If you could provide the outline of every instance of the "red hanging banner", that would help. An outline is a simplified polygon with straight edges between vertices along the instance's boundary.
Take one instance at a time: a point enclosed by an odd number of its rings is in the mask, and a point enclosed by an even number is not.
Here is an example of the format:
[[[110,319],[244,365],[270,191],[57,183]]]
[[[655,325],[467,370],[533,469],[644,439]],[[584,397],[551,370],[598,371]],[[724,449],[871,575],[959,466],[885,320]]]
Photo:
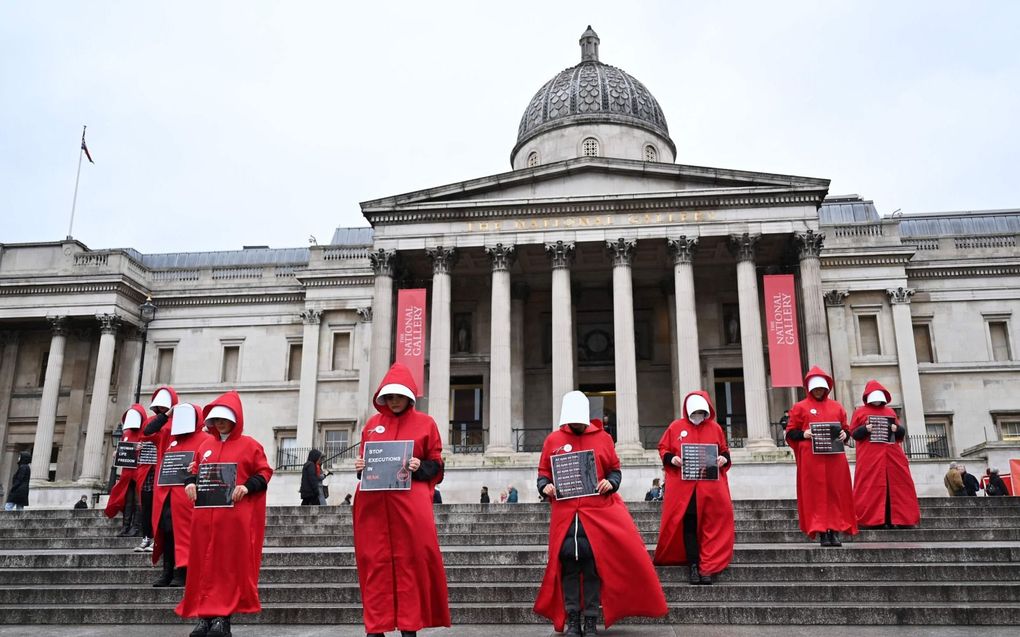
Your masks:
[[[410,370],[420,396],[424,395],[424,375],[426,320],[426,288],[398,290],[396,325],[396,349],[395,362],[403,364]]]
[[[803,383],[797,323],[796,300],[793,275],[765,275],[764,280],[764,293],[770,365],[773,387],[800,387]]]

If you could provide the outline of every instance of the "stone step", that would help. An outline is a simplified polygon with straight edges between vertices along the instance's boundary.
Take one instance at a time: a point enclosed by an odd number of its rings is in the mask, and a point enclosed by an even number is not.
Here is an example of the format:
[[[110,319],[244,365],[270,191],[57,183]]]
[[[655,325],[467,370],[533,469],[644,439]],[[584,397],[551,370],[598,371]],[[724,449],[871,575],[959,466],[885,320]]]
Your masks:
[[[863,609],[858,604],[842,602],[799,602],[795,605],[779,607],[769,602],[750,602],[738,605],[727,602],[697,602],[672,604],[665,618],[630,618],[620,623],[627,624],[845,625],[1015,625],[1020,623],[1020,603],[925,603],[908,605],[876,602]],[[183,624],[182,620],[173,613],[171,605],[161,604],[110,605],[99,607],[78,606],[69,604],[26,606],[19,604],[0,605],[0,623],[9,624]],[[361,606],[356,604],[296,604],[266,604],[259,615],[234,617],[234,623],[329,625],[334,624],[361,624]],[[451,608],[453,625],[476,624],[547,624],[548,620],[533,613],[530,604],[460,604]]]
[[[733,564],[716,579],[720,582],[843,582],[880,581],[912,583],[925,581],[996,582],[1012,581],[1018,574],[1016,564],[1009,562],[984,562],[986,563],[876,564],[843,563],[839,564]],[[113,568],[99,567],[73,569],[51,568],[14,568],[0,569],[0,585],[11,586],[101,584],[99,585],[148,586],[158,574],[159,569],[146,562],[130,567]],[[289,567],[262,567],[260,581],[267,584],[357,583],[357,569],[352,566],[317,566]],[[472,566],[446,566],[447,579],[451,583],[483,583],[502,582],[535,583],[542,581],[545,563],[525,566],[499,566],[484,568]],[[656,567],[662,583],[684,583],[688,580],[685,567]]]

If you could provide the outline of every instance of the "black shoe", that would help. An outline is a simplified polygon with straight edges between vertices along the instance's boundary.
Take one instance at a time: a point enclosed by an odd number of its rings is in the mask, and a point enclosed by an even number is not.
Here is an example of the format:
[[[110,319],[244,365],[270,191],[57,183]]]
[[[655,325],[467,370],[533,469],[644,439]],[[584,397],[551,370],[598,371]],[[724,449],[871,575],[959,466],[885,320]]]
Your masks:
[[[207,633],[207,637],[229,637],[231,634],[229,617],[217,617],[212,619],[209,631]]]
[[[183,568],[174,569],[173,576],[171,580],[168,585],[170,587],[184,587],[186,582],[186,574],[187,570],[186,567],[181,567]]]
[[[714,580],[712,575],[701,574],[699,584],[702,585],[712,585]]]
[[[417,634],[416,631],[401,631],[401,637],[416,637]]]
[[[593,616],[585,616],[583,626],[583,635],[592,635],[597,634],[597,617]]]
[[[829,531],[829,547],[841,547],[842,545],[841,541],[838,538],[836,532],[833,531]]]
[[[198,623],[189,635],[189,637],[207,637],[211,624],[210,620],[206,618],[201,618]]]
[[[699,584],[701,576],[699,570],[697,563],[692,563],[689,568],[689,583],[693,585]]]
[[[581,617],[578,611],[572,611],[568,613],[567,623],[563,635],[574,635],[579,636],[583,635],[581,624]]]
[[[830,532],[826,531],[819,534],[820,540],[820,546],[827,547],[831,546],[829,534]]]
[[[385,637],[384,633],[368,633],[367,632],[366,637]]]
[[[152,587],[170,587],[173,579],[173,570],[164,570],[160,577],[152,583]]]

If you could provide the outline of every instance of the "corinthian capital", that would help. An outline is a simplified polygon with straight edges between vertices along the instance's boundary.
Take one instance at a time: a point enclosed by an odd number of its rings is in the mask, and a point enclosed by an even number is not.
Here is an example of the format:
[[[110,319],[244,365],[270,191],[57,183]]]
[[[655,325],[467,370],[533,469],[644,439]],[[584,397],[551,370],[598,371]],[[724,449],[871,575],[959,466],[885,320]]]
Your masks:
[[[915,290],[911,288],[900,287],[892,289],[888,289],[887,293],[890,297],[891,304],[905,304],[910,303],[910,297],[914,296]]]
[[[692,263],[695,252],[699,241],[699,237],[693,237],[681,236],[675,239],[667,239],[667,244],[670,255],[673,257],[675,265],[687,263]]]
[[[397,253],[395,250],[387,250],[382,248],[370,253],[369,257],[373,271],[377,275],[388,276],[392,277]]]
[[[516,255],[514,245],[505,245],[498,242],[495,246],[489,247],[485,247],[485,251],[490,259],[493,271],[508,271],[514,260]]]
[[[728,247],[731,253],[736,257],[738,262],[755,260],[757,245],[761,238],[761,234],[754,234],[744,233],[740,235],[730,235]]]
[[[122,320],[120,316],[114,313],[115,314],[97,314],[95,319],[99,322],[101,334],[114,334],[119,330]]]
[[[310,325],[317,325],[320,323],[322,311],[314,309],[307,309],[298,314],[303,322]]]
[[[841,290],[833,289],[823,294],[824,302],[827,307],[840,307],[844,305],[845,299],[849,296],[849,292]]]
[[[545,244],[545,250],[551,261],[552,269],[563,268],[568,268],[573,263],[575,244],[572,242],[566,242],[559,240],[554,243],[549,243]]]
[[[632,263],[637,241],[632,239],[619,238],[615,241],[609,240],[606,241],[606,248],[611,254],[614,266],[630,266]]]
[[[432,248],[426,248],[426,253],[432,262],[434,274],[449,274],[456,263],[458,258],[456,248],[450,247],[437,246]]]
[[[798,249],[798,254],[800,259],[815,258],[819,257],[824,241],[825,236],[824,233],[817,233],[809,229],[806,233],[794,233],[794,239]]]
[[[366,306],[364,307],[360,307],[356,309],[356,313],[357,313],[362,322],[367,323],[372,322],[373,316],[373,308],[370,306]]]
[[[68,316],[51,316],[46,318],[50,324],[51,330],[53,336],[66,336],[68,329]]]

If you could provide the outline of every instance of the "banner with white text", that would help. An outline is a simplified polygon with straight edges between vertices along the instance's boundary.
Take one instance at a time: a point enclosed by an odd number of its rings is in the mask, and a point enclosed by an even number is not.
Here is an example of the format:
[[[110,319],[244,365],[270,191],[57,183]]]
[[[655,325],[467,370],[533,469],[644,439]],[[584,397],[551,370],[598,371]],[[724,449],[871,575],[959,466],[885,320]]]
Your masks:
[[[765,275],[764,280],[764,294],[770,366],[773,387],[800,387],[803,383],[798,330],[794,275]]]
[[[423,287],[416,289],[399,289],[398,294],[398,307],[396,319],[396,352],[395,361],[404,365],[409,369],[416,384],[419,396],[424,394],[425,337],[426,333],[426,291]]]

